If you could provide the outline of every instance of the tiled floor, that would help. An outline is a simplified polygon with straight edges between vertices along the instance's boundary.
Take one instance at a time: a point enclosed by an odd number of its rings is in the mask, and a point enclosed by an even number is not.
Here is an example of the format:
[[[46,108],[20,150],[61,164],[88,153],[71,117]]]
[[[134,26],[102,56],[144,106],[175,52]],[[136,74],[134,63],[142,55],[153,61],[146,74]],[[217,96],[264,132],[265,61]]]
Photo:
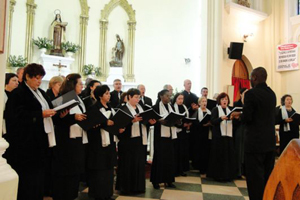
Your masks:
[[[146,191],[144,194],[140,194],[131,196],[124,196],[120,195],[116,192],[113,199],[122,200],[249,200],[246,185],[246,181],[242,179],[229,182],[217,182],[210,179],[204,177],[200,177],[200,174],[196,172],[188,172],[188,177],[177,177],[175,182],[176,188],[164,188],[163,184],[161,184],[161,189],[157,190],[154,189],[148,178],[146,181]],[[78,198],[75,200],[94,200],[88,197],[87,190],[86,188],[82,187],[81,191]]]

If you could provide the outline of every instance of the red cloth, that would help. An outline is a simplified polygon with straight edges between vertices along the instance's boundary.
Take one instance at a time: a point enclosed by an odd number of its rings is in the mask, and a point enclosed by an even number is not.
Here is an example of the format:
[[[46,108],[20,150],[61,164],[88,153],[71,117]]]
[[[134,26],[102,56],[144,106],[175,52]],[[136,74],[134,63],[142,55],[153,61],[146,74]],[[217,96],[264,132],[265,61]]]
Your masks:
[[[239,89],[241,88],[245,88],[250,89],[250,80],[244,79],[233,77],[232,78],[232,84],[234,87],[234,103],[236,100],[236,98],[239,93]]]

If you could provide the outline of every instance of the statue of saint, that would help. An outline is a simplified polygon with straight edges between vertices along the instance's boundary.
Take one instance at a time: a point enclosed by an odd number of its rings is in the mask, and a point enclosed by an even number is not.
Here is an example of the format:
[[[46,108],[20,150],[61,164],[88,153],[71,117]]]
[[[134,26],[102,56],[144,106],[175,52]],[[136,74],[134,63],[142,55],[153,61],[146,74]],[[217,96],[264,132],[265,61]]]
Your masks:
[[[122,61],[125,49],[124,45],[123,40],[121,40],[119,35],[117,33],[116,37],[117,41],[115,46],[116,47],[112,48],[112,55],[113,53],[112,60],[110,62],[110,66],[113,67],[122,67]]]
[[[53,41],[54,49],[50,51],[52,52],[50,54],[52,55],[63,56],[61,46],[61,44],[64,40],[65,42],[65,36],[66,26],[69,24],[66,22],[62,22],[60,13],[61,14],[60,10],[55,10],[55,18],[50,27],[50,37]]]

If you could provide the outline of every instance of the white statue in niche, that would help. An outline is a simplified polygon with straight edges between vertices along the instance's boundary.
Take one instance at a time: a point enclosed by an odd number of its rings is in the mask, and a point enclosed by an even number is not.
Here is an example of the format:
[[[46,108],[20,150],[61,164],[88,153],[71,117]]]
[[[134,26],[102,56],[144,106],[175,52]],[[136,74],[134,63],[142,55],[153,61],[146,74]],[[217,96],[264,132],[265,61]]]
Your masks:
[[[122,61],[125,49],[124,45],[123,40],[122,41],[120,37],[117,33],[116,37],[117,41],[115,47],[112,48],[112,60],[109,62],[111,67],[122,67],[123,65]]]

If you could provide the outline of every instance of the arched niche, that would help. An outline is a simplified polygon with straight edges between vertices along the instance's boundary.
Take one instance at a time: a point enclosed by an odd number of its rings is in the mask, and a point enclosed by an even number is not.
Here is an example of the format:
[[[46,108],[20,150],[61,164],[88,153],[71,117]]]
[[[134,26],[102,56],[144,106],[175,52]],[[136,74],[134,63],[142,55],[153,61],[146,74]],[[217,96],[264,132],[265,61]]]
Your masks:
[[[135,12],[132,7],[128,2],[127,0],[111,0],[108,4],[107,3],[102,11],[101,9],[100,30],[100,48],[99,65],[101,68],[101,75],[100,80],[102,81],[106,81],[108,74],[109,68],[108,64],[106,60],[107,46],[107,36],[108,22],[108,18],[111,12],[118,6],[122,7],[128,15],[129,19],[127,22],[128,26],[128,46],[126,47],[127,51],[127,61],[126,70],[124,73],[124,78],[126,82],[133,82],[135,81],[134,72],[134,49],[135,33],[136,21],[135,16]]]

